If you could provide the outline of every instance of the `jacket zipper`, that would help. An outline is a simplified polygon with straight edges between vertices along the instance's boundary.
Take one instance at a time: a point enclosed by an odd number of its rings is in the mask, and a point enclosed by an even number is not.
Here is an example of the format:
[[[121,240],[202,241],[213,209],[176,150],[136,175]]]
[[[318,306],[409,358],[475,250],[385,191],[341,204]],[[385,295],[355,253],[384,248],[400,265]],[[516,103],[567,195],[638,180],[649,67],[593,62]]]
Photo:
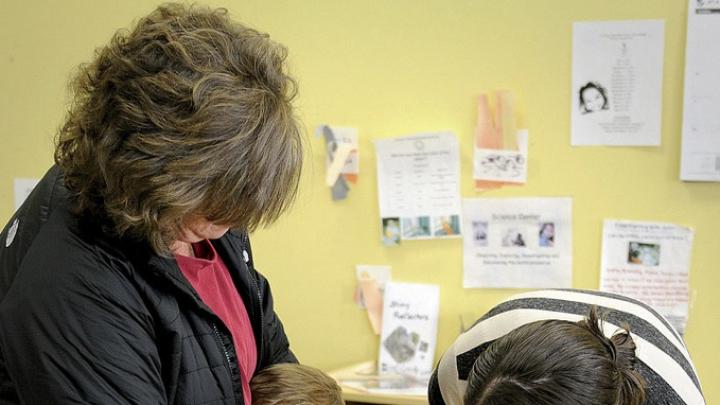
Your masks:
[[[260,340],[257,345],[259,350],[258,357],[259,360],[256,365],[256,371],[263,358],[264,346],[262,329],[264,324],[264,320],[262,306],[262,295],[259,286],[255,278],[251,273],[251,277],[256,290],[258,300],[257,309],[259,314],[260,324],[259,322],[260,327],[259,340]]]
[[[228,369],[228,373],[231,374],[230,371],[232,367],[230,356],[220,334],[219,330],[217,327],[216,323],[212,323],[212,325],[215,336],[223,350],[224,355],[227,362]],[[231,377],[232,379],[232,374]]]
[[[264,362],[263,356],[264,354],[263,330],[264,326],[264,316],[262,298],[262,293],[256,278],[251,269],[250,262],[252,261],[245,262],[245,264],[249,274],[248,274],[254,285],[257,297],[256,309],[259,315],[260,322],[259,323],[259,328],[260,332],[258,334],[259,338],[259,342],[257,342],[258,350],[258,360],[256,363],[256,371],[261,363]],[[247,233],[244,233],[242,240],[243,241],[242,246],[243,250],[249,253],[249,237]]]
[[[218,342],[222,348],[226,360],[227,366],[226,371],[227,371],[233,386],[237,383],[232,373],[232,369],[233,369],[231,360],[230,355],[226,347],[216,323],[213,321],[212,325],[215,337]],[[236,403],[240,404],[244,403],[243,393],[241,388],[241,396],[238,398],[236,398]],[[242,380],[242,375],[239,373],[238,377]],[[242,382],[240,382],[241,387],[242,387]],[[235,393],[233,389],[234,395]]]

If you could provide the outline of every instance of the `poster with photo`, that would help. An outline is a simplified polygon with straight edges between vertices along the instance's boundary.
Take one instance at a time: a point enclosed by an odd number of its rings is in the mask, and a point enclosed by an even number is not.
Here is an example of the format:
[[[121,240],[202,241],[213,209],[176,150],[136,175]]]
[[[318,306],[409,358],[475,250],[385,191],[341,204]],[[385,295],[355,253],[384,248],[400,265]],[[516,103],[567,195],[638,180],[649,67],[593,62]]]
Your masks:
[[[577,22],[573,24],[573,49],[571,98],[572,136],[572,145],[613,145],[660,146],[662,87],[664,56],[664,20],[629,20],[627,21]]]
[[[572,199],[566,198],[480,198],[463,200],[464,240],[464,276],[463,287],[469,288],[571,288],[572,262]]]
[[[382,333],[380,339],[379,366],[377,371],[381,374],[400,374],[413,376],[421,379],[428,378],[433,369],[433,364],[436,342],[439,311],[439,286],[427,284],[416,284],[388,282],[385,287],[383,311]]]
[[[429,133],[374,141],[377,154],[378,191],[382,230],[382,240],[385,245],[397,245],[402,240],[416,240],[459,237],[461,233],[460,172],[459,145],[456,136],[451,133]]]
[[[605,220],[603,228],[603,241],[600,290],[618,293],[646,302],[667,318],[680,333],[684,331],[688,314],[689,288],[688,283],[690,256],[694,233],[691,228],[665,223],[610,220]]]

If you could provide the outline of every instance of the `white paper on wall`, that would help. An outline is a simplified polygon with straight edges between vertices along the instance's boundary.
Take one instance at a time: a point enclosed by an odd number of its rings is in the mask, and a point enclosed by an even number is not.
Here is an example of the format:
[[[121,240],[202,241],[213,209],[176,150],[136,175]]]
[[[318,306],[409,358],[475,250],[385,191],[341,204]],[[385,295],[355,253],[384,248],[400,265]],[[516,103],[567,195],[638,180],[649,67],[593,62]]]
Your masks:
[[[688,10],[684,97],[682,136],[681,180],[692,181],[720,181],[720,0],[708,0],[702,1],[690,0]]]
[[[694,234],[691,228],[665,223],[611,220],[605,220],[603,228],[603,241],[600,286],[600,290],[618,293],[646,302],[667,318],[681,334],[685,330],[688,314],[689,290],[688,282],[691,250]]]
[[[463,239],[464,255],[464,276],[463,287],[469,288],[570,288],[572,280],[572,200],[568,198],[479,198],[463,200],[464,235]]]
[[[419,378],[427,378],[432,371],[436,343],[439,312],[439,289],[438,285],[388,282],[385,288],[382,331],[380,341],[379,366],[379,374],[397,374],[410,375]]]
[[[652,146],[660,145],[661,136],[661,110],[664,55],[664,20],[629,20],[627,21],[577,22],[573,24],[573,47],[571,108],[572,124],[572,145],[619,145]]]
[[[440,238],[459,237],[461,233],[460,215],[461,211],[460,194],[460,170],[459,145],[455,134],[444,132],[422,134],[378,140],[375,141],[378,176],[378,191],[383,240],[386,245],[398,244],[402,240],[414,240]]]

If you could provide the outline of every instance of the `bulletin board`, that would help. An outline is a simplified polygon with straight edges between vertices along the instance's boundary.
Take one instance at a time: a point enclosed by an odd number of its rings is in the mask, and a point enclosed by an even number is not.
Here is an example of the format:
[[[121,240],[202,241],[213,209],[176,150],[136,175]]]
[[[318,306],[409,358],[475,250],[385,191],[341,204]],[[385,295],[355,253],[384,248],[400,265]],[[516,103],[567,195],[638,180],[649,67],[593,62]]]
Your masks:
[[[685,338],[702,382],[708,403],[720,402],[719,367],[720,306],[718,256],[720,249],[720,183],[688,183],[679,180],[687,0],[615,0],[583,2],[569,0],[451,1],[245,1],[212,1],[210,5],[227,7],[235,18],[266,32],[289,48],[289,67],[298,83],[297,114],[306,131],[306,159],[298,197],[291,211],[274,224],[251,235],[257,267],[270,279],[279,312],[295,352],[303,362],[328,370],[378,357],[378,338],[372,332],[366,316],[353,302],[356,264],[390,264],[396,281],[439,284],[440,288],[440,313],[437,357],[455,339],[463,322],[475,318],[518,289],[463,289],[462,239],[410,241],[393,248],[381,243],[374,140],[422,132],[452,131],[460,141],[461,197],[571,197],[573,206],[572,287],[593,289],[599,286],[603,219],[669,222],[695,229],[690,268],[690,313]],[[0,220],[5,223],[13,213],[13,178],[40,178],[52,162],[52,140],[66,110],[66,84],[75,66],[90,59],[94,48],[106,43],[116,28],[125,27],[154,7],[146,1],[102,2],[75,0],[56,3],[33,0],[5,4],[0,20],[0,87],[3,95],[0,99]],[[604,146],[572,147],[570,138],[572,22],[580,21],[626,20],[631,19],[659,19],[665,22],[660,145],[651,147]],[[477,193],[472,182],[473,133],[478,94],[502,88],[515,94],[517,126],[530,130],[527,184]],[[357,128],[360,152],[360,174],[345,200],[333,201],[325,184],[325,144],[314,132],[322,123]]]

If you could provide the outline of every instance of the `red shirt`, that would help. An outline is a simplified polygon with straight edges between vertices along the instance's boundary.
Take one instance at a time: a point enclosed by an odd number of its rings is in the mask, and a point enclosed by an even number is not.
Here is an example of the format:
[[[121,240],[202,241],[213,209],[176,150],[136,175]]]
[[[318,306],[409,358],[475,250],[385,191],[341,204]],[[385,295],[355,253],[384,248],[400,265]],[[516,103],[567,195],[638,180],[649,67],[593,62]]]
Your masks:
[[[257,350],[254,334],[247,310],[232,280],[230,273],[210,242],[206,240],[192,245],[196,257],[191,257],[180,255],[175,255],[180,270],[199,295],[202,301],[220,318],[231,333],[240,368],[244,400],[246,404],[252,404],[249,382],[253,375],[257,361]]]

